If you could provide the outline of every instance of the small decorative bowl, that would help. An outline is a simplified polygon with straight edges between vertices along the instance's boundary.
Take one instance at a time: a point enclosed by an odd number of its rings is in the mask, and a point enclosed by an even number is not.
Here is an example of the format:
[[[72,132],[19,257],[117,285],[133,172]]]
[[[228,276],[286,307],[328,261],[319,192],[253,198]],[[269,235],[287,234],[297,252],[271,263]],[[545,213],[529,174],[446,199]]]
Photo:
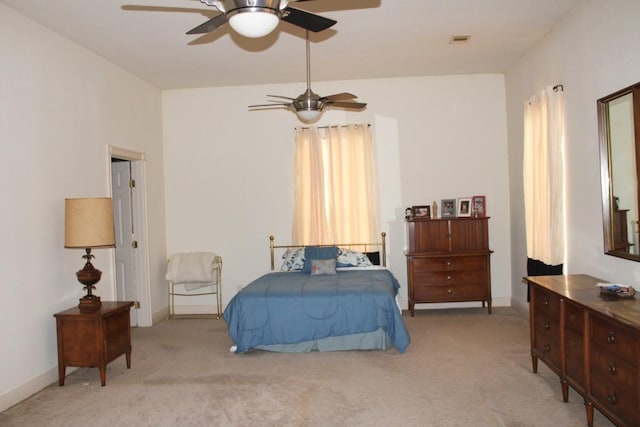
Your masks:
[[[619,298],[632,298],[636,295],[636,290],[630,286],[613,286],[609,287],[600,287],[600,293],[607,296]]]

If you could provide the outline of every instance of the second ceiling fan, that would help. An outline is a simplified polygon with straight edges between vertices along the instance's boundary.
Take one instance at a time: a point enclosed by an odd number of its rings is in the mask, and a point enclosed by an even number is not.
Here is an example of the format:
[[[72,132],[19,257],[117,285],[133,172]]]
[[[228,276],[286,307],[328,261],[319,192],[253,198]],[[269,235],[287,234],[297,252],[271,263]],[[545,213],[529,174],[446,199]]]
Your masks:
[[[310,85],[310,43],[308,31],[306,31],[306,57],[307,87],[306,91],[302,94],[295,98],[279,95],[266,95],[269,97],[288,100],[287,102],[279,100],[269,100],[270,104],[250,105],[248,108],[252,111],[274,109],[287,109],[293,111],[302,122],[310,124],[318,121],[325,109],[330,107],[357,110],[363,110],[368,104],[354,101],[358,96],[346,92],[325,96],[320,96],[312,91]]]

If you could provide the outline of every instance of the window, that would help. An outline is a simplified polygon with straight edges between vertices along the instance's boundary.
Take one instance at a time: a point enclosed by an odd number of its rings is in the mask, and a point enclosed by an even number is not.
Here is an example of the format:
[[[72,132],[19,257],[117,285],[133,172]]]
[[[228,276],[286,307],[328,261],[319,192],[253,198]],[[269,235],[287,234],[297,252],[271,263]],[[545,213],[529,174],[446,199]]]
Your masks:
[[[295,199],[292,238],[294,244],[370,243],[377,241],[377,222],[376,181],[374,163],[374,149],[369,125],[350,125],[344,126],[297,128],[296,133],[294,163]]]

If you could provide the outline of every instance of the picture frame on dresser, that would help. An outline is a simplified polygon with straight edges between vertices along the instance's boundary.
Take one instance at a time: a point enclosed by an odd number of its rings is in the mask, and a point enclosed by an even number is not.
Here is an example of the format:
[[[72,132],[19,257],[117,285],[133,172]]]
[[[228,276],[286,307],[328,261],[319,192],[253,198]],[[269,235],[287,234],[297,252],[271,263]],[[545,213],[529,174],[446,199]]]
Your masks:
[[[472,198],[470,197],[464,197],[462,198],[458,198],[457,209],[457,217],[471,217]]]
[[[477,195],[472,197],[472,210],[473,216],[478,217],[486,217],[486,196],[482,195]]]
[[[413,206],[412,209],[412,217],[416,219],[430,219],[431,217],[431,207],[426,205],[422,206]]]
[[[456,216],[456,199],[442,199],[441,202],[441,218],[455,218]]]

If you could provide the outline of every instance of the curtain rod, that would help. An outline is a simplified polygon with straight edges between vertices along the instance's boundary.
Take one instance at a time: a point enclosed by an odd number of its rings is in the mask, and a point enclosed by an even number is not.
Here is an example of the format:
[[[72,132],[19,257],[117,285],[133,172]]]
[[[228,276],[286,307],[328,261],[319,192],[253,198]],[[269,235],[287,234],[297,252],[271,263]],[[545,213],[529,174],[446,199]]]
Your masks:
[[[322,126],[315,127],[318,129],[325,129],[342,127],[347,128],[345,127],[353,126],[357,127],[364,126],[364,124],[354,124],[350,125],[342,125]],[[313,127],[296,127],[293,129],[310,129]],[[372,126],[370,124],[366,124],[367,128],[368,127]]]

